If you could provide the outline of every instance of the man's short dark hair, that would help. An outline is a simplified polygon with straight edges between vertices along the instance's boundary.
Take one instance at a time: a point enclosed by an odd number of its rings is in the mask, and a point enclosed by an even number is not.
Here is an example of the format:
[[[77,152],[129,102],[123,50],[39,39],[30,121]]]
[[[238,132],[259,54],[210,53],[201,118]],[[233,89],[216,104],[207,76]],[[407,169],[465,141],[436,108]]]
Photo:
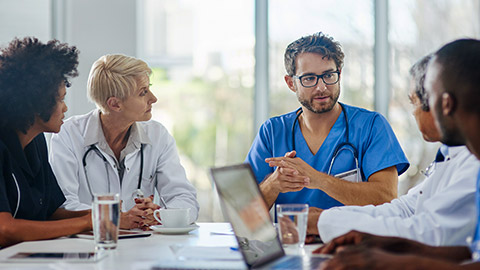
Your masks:
[[[70,77],[74,77],[78,75],[77,69],[78,63],[78,51],[75,47],[71,47],[56,40],[52,40],[44,44],[37,39],[32,37],[28,37],[21,39],[15,38],[7,47],[0,50],[0,128],[8,128],[20,131],[25,133],[33,124],[37,115],[44,121],[48,121],[56,105],[58,94],[58,90],[62,83]]]
[[[341,70],[343,66],[344,53],[342,51],[341,45],[332,38],[321,32],[317,33],[303,37],[289,44],[286,49],[284,57],[284,64],[288,75],[291,76],[295,75],[296,69],[296,62],[297,56],[303,53],[316,53],[324,56],[322,57],[334,61],[338,70]]]
[[[409,72],[414,81],[415,85],[415,93],[419,99],[421,103],[421,109],[428,112],[429,110],[428,98],[425,92],[424,83],[428,64],[434,54],[430,54],[425,56],[419,60],[410,68]]]
[[[480,40],[472,39],[461,39],[452,42],[445,45],[436,52],[434,56],[434,61],[440,65],[440,72],[439,77],[443,86],[443,91],[451,94],[456,99],[465,111],[480,113]]]

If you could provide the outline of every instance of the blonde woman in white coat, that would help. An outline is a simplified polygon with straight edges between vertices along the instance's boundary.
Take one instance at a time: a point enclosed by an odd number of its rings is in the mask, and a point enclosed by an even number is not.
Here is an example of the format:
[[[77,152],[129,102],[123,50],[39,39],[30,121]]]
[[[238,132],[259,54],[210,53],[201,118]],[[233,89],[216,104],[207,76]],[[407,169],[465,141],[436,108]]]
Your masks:
[[[180,163],[174,139],[162,124],[152,120],[152,106],[158,99],[151,93],[149,76],[152,71],[144,61],[131,57],[117,54],[103,56],[94,63],[91,69],[88,82],[88,96],[98,108],[84,115],[72,117],[66,121],[60,132],[52,137],[51,144],[50,161],[60,186],[66,197],[65,208],[71,210],[90,209],[93,193],[119,193],[122,201],[122,220],[125,228],[145,227],[156,223],[151,214],[156,209],[160,207],[152,202],[155,189],[160,194],[162,202],[172,208],[190,208],[190,221],[194,222],[198,215],[199,206],[196,197],[196,190],[186,178],[185,170]]]

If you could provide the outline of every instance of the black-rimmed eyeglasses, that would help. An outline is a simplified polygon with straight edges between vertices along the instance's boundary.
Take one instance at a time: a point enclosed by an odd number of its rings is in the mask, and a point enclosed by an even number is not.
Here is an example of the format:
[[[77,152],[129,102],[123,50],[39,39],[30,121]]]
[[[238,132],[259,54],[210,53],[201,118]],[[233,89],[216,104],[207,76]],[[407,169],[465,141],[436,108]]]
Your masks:
[[[340,72],[338,71],[334,71],[332,72],[328,72],[320,75],[310,74],[299,76],[293,76],[293,78],[298,78],[302,86],[307,88],[311,87],[315,87],[318,83],[319,78],[321,78],[324,84],[327,85],[331,85],[336,84],[339,80],[339,76]]]

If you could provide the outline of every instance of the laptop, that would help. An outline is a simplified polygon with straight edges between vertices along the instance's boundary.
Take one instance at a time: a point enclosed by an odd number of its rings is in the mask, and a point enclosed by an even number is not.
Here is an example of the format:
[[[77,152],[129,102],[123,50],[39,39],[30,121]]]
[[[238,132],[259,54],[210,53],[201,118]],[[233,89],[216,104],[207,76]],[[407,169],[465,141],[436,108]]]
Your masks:
[[[286,254],[273,223],[266,204],[254,176],[251,166],[247,163],[223,167],[211,168],[210,171],[211,177],[215,184],[219,195],[223,213],[228,219],[231,225],[238,243],[239,249],[248,268],[253,269],[317,269],[321,263],[329,258],[328,256],[314,255],[309,256],[287,255]]]

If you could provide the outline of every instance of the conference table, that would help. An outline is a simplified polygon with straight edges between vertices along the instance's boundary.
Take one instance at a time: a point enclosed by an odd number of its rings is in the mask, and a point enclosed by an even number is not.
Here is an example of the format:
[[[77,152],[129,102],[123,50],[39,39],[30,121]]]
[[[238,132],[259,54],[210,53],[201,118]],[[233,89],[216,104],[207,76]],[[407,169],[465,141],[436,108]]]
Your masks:
[[[119,239],[117,249],[105,252],[106,256],[95,262],[66,262],[62,260],[38,263],[3,262],[4,259],[19,252],[91,252],[95,251],[93,240],[89,239],[63,237],[51,240],[23,242],[0,250],[0,269],[93,269],[98,270],[119,269],[131,269],[144,270],[149,269],[160,262],[167,262],[173,265],[181,265],[185,260],[200,259],[206,261],[224,259],[235,261],[240,268],[246,268],[239,252],[235,251],[238,246],[229,223],[196,223],[200,227],[186,234],[172,235],[155,232],[149,237],[125,239]],[[286,254],[301,254],[307,256],[320,245],[307,245],[303,248],[294,250],[286,249]],[[202,258],[195,258],[195,256],[205,256]]]

